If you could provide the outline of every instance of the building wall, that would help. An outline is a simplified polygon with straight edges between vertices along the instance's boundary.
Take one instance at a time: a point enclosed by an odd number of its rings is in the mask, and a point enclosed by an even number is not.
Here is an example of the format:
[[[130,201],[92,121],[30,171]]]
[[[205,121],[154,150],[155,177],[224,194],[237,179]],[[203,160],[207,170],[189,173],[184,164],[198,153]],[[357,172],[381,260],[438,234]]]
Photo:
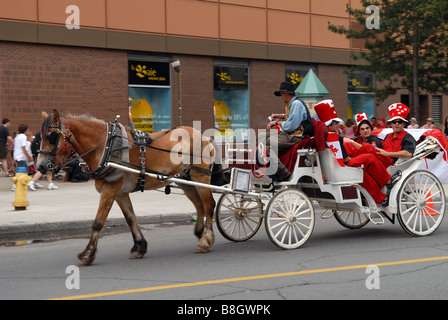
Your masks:
[[[0,42],[0,51],[1,61],[0,76],[1,116],[11,118],[11,132],[16,131],[19,123],[28,123],[33,133],[40,129],[41,122],[41,110],[50,113],[54,108],[64,113],[81,114],[88,113],[98,118],[108,120],[110,116],[120,115],[127,120],[127,112],[126,107],[128,103],[127,83],[127,53],[119,51],[30,44],[6,42]]]
[[[79,6],[81,28],[125,31],[187,37],[196,37],[220,40],[230,40],[329,48],[350,49],[350,41],[340,35],[336,35],[327,30],[327,22],[348,25],[350,20],[345,8],[347,4],[356,7],[360,5],[360,0],[150,0],[131,0],[127,1],[117,0],[23,0],[19,1],[7,0],[0,0],[0,19],[29,22],[48,25],[64,25],[71,12],[66,13],[66,8],[71,5]]]

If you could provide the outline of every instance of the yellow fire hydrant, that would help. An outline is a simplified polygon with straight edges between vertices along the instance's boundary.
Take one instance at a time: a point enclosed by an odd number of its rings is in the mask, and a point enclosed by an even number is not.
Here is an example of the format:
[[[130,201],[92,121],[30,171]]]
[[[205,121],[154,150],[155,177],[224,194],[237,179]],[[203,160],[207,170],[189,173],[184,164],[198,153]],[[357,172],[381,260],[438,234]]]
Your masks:
[[[15,176],[10,180],[16,185],[15,192],[15,200],[12,204],[15,208],[15,210],[26,210],[26,207],[29,206],[29,202],[27,200],[27,186],[31,179],[27,172],[27,167],[18,167]]]

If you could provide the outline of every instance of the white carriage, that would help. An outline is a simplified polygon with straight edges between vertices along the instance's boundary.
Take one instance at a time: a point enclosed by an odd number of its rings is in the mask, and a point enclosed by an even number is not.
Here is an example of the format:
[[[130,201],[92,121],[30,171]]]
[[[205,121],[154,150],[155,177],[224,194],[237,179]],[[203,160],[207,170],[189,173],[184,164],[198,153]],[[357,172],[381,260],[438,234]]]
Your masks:
[[[413,157],[409,159],[399,159],[394,166],[388,168],[390,175],[398,170],[402,170],[402,177],[390,191],[388,208],[377,205],[370,194],[360,184],[363,180],[363,169],[354,167],[341,167],[329,149],[317,152],[313,149],[297,149],[298,154],[294,169],[288,181],[273,183],[269,177],[259,177],[254,170],[241,169],[237,164],[232,170],[232,179],[228,192],[224,192],[218,201],[215,214],[217,226],[221,234],[226,238],[233,241],[244,241],[253,237],[257,232],[264,221],[266,232],[273,243],[283,249],[294,249],[303,245],[310,237],[315,224],[315,206],[320,206],[322,219],[334,217],[342,226],[352,229],[358,229],[370,222],[381,224],[388,220],[395,224],[395,217],[404,230],[414,236],[425,236],[434,232],[440,225],[444,217],[446,200],[443,186],[438,177],[428,170],[418,170],[422,160],[429,155],[440,152],[440,146],[434,138],[428,137],[418,145]],[[236,150],[226,150],[227,155]]]

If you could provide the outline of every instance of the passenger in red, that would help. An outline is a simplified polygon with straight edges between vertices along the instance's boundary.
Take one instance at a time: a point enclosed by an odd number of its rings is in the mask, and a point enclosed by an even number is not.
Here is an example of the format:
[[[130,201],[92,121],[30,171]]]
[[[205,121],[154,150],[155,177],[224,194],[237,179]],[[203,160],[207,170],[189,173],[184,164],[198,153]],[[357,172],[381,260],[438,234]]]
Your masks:
[[[366,113],[359,113],[355,115],[355,119],[357,122],[357,134],[360,136],[354,140],[344,138],[344,146],[350,156],[353,157],[365,153],[370,153],[376,156],[379,161],[387,168],[393,163],[390,158],[380,155],[376,149],[376,147],[383,148],[382,140],[372,133],[373,127],[372,123],[370,122]]]
[[[381,192],[381,188],[388,184],[390,188],[399,180],[400,176],[391,176],[382,164],[373,154],[369,153],[361,154],[354,157],[350,157],[343,146],[343,137],[340,136],[339,140],[342,151],[344,162],[347,166],[355,167],[359,167],[363,166],[364,176],[364,182],[360,185],[367,190],[377,204],[381,204],[388,199],[387,195]],[[337,128],[340,121],[334,108],[333,102],[330,100],[324,100],[314,106],[314,108],[320,120],[324,122],[329,132],[337,132]]]
[[[390,115],[388,122],[394,131],[386,136],[383,142],[383,148],[376,148],[379,154],[385,157],[391,157],[392,164],[398,160],[398,158],[410,158],[412,157],[416,147],[416,142],[412,135],[406,132],[404,129],[408,122],[407,117],[410,112],[409,108],[405,105],[400,103],[396,103],[389,106],[388,110]]]

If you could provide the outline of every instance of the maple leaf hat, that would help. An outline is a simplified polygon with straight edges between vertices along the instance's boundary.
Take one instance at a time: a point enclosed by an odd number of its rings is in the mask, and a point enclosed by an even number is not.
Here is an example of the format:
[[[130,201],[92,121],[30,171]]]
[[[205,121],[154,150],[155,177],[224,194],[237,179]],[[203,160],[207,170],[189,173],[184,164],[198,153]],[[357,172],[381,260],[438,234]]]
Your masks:
[[[317,114],[317,115],[322,122],[324,122],[326,126],[328,126],[334,121],[336,121],[340,123],[344,121],[338,117],[336,110],[335,111],[333,100],[329,99],[321,101],[314,106],[314,109]]]
[[[364,111],[363,113],[359,113],[355,115],[355,119],[357,126],[357,127],[356,131],[358,132],[361,124],[366,123],[370,126],[371,130],[373,130],[373,126],[371,122],[369,121],[368,116]]]
[[[409,122],[406,117],[410,114],[410,109],[404,104],[400,103],[396,103],[394,104],[393,104],[388,107],[388,111],[390,116],[390,119],[386,122],[390,122],[397,119],[400,119],[406,122]]]

